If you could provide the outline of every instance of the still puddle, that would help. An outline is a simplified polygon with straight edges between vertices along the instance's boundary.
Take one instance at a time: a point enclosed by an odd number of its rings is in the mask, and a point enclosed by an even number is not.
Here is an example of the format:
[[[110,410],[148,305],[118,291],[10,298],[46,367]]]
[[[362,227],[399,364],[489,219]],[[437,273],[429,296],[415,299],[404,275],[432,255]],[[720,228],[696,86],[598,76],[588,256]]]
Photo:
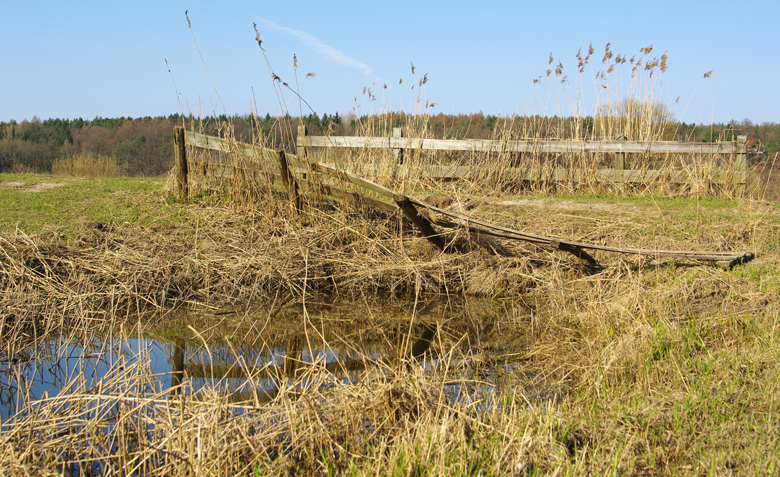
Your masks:
[[[500,303],[448,300],[430,297],[427,301],[389,300],[334,303],[302,303],[294,299],[280,305],[279,300],[245,310],[178,311],[152,323],[145,323],[139,336],[124,338],[106,337],[82,343],[50,342],[29,351],[26,356],[7,357],[0,362],[0,415],[5,423],[31,401],[71,393],[99,393],[122,392],[114,388],[129,381],[112,379],[130,372],[139,373],[135,383],[145,394],[165,398],[177,394],[196,395],[215,392],[228,396],[231,401],[258,404],[269,401],[281,392],[294,393],[309,388],[361,382],[374,373],[393,374],[400,370],[418,372],[434,377],[449,400],[467,399],[480,409],[498,404],[493,399],[506,392],[520,394],[528,401],[547,397],[554,392],[523,364],[523,350],[530,338],[524,331],[523,311]]]

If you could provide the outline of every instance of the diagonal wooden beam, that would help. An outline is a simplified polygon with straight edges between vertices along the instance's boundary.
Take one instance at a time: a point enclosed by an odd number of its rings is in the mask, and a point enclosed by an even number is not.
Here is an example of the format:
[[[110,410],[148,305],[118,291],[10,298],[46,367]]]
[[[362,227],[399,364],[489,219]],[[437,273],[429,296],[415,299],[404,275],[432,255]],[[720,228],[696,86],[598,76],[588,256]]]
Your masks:
[[[396,194],[393,198],[395,202],[406,217],[421,231],[428,241],[432,242],[438,249],[445,251],[446,243],[443,237],[436,232],[428,219],[420,215],[412,202],[409,198],[400,194]]]

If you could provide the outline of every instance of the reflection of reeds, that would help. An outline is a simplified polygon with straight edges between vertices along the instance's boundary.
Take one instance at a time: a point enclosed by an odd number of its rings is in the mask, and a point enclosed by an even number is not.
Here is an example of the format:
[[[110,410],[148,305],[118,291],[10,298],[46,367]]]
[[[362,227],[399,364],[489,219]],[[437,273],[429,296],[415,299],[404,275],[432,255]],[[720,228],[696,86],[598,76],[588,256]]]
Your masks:
[[[192,378],[184,380],[176,397],[158,386],[148,360],[126,356],[89,386],[77,384],[74,391],[40,399],[3,425],[0,435],[0,466],[12,473],[39,469],[87,473],[86,469],[150,475],[221,473],[310,474],[321,472],[390,474],[417,471],[437,475],[451,474],[453,467],[477,466],[493,474],[511,474],[523,463],[546,473],[604,469],[619,452],[627,470],[652,469],[660,456],[683,468],[703,457],[716,457],[730,448],[728,439],[709,451],[687,441],[692,431],[698,439],[727,425],[753,432],[774,432],[773,421],[763,425],[739,414],[746,409],[761,414],[776,410],[777,393],[771,385],[777,377],[770,348],[764,351],[756,333],[770,329],[776,317],[777,296],[743,275],[701,267],[682,269],[646,267],[646,259],[628,259],[595,276],[571,278],[560,266],[522,299],[531,309],[513,300],[449,300],[418,296],[416,305],[389,298],[390,309],[375,305],[368,294],[342,312],[327,304],[334,317],[298,298],[284,304],[281,314],[268,313],[274,320],[257,338],[254,323],[267,317],[231,313],[227,322],[215,328],[215,317],[171,316],[193,327],[188,363],[201,363],[205,377],[228,367],[243,381],[233,387],[205,379],[196,395]],[[366,367],[349,382],[319,354],[313,358],[297,348],[329,350],[344,346],[343,357],[362,359]],[[253,367],[253,359],[281,343],[287,343],[285,354],[299,362],[295,366]],[[415,346],[408,346],[427,329],[435,330],[427,358],[446,365],[424,367],[409,357]],[[749,446],[762,467],[772,464],[772,443],[758,439]],[[704,380],[709,394],[701,399],[675,384],[681,378]],[[725,406],[714,420],[697,412],[714,399],[721,404],[739,402],[739,412]],[[490,374],[509,365],[524,370],[529,379],[511,373],[503,377]],[[727,377],[738,379],[738,393],[717,390]],[[521,345],[498,352],[491,347],[513,337]],[[663,457],[670,439],[683,442],[672,458]],[[758,316],[752,302],[758,298],[772,311]],[[366,351],[388,356],[399,353],[395,360],[366,359]],[[268,393],[260,383],[270,378],[281,384]],[[628,419],[637,411],[646,421],[641,427]],[[756,371],[745,370],[745,362],[763,367]],[[614,412],[628,413],[624,420],[614,420]],[[217,336],[237,339],[236,345]],[[667,389],[661,397],[652,390]]]
[[[528,419],[501,393],[518,392],[518,382],[502,381],[487,385],[481,373],[492,367],[481,348],[491,341],[471,342],[481,333],[471,328],[487,324],[462,318],[441,320],[427,314],[425,319],[440,321],[424,329],[435,330],[438,360],[459,365],[450,367],[438,366],[425,371],[407,357],[396,356],[397,361],[365,358],[356,382],[338,378],[339,371],[319,356],[304,363],[299,352],[290,351],[304,342],[328,350],[325,334],[349,349],[340,356],[361,355],[363,330],[400,350],[404,341],[393,336],[406,333],[408,316],[362,321],[344,328],[346,316],[340,314],[290,328],[299,337],[288,341],[287,354],[301,361],[296,365],[255,368],[248,367],[242,353],[235,357],[233,345],[210,345],[188,353],[188,361],[202,359],[207,374],[226,367],[212,362],[232,362],[229,368],[243,374],[243,384],[230,388],[233,398],[223,393],[227,388],[219,383],[205,386],[194,396],[193,379],[185,379],[173,396],[157,384],[147,356],[117,355],[105,376],[93,377],[92,383],[77,377],[73,391],[31,402],[12,419],[8,420],[0,437],[0,466],[7,470],[34,469],[101,474],[118,471],[154,475],[213,472],[276,474],[280,472],[313,473],[326,466],[340,472],[353,465],[392,469],[396,458],[414,450],[407,446],[427,437],[453,448],[424,464],[431,469],[444,468],[447,453],[470,448],[474,439],[486,435],[491,442]],[[489,455],[505,466],[523,450],[519,442],[513,449],[502,447]],[[273,392],[264,391],[258,383],[270,377],[279,384]],[[388,451],[386,462],[361,461],[358,456],[381,456]],[[447,302],[425,299],[427,313],[433,313],[432,302],[449,309]],[[543,407],[546,397],[528,396]],[[480,422],[490,422],[490,430],[481,429]],[[250,331],[243,340],[258,339]],[[239,404],[231,401],[237,395],[243,399]],[[431,429],[441,429],[433,436],[428,435]],[[232,334],[228,324],[222,333]],[[530,387],[533,379],[523,382]]]
[[[281,394],[267,404],[232,404],[218,394],[206,393],[197,399],[184,397],[167,399],[165,392],[139,386],[150,371],[137,363],[104,380],[98,387],[104,391],[97,393],[81,391],[62,396],[46,398],[37,403],[35,412],[9,423],[0,439],[0,466],[12,473],[33,469],[78,473],[166,475],[219,473],[238,474],[318,473],[322,468],[342,473],[351,466],[364,467],[367,463],[360,456],[382,459],[371,464],[374,469],[405,470],[397,459],[412,458],[429,469],[445,469],[447,458],[453,451],[469,449],[473,440],[484,442],[483,435],[493,442],[525,424],[528,419],[522,413],[485,410],[483,418],[477,418],[467,401],[450,403],[435,385],[416,372],[394,378],[377,376],[365,385],[351,386],[333,380],[327,386],[296,393]],[[499,468],[508,468],[524,451],[525,440],[506,446],[497,446],[489,455]],[[438,443],[435,449],[415,449],[413,442],[426,442],[426,438]],[[491,422],[489,430],[480,426],[477,419]]]

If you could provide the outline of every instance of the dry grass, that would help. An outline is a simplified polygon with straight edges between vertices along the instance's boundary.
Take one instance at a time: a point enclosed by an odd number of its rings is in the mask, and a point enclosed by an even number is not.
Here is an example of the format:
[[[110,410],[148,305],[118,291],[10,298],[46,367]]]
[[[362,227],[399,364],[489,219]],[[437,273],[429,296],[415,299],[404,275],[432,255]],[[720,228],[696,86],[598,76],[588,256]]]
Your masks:
[[[192,225],[171,228],[162,233],[148,228],[97,223],[85,225],[74,241],[67,243],[45,236],[29,236],[20,231],[0,237],[3,291],[0,301],[3,310],[4,342],[24,347],[31,340],[42,342],[69,328],[100,328],[99,323],[111,323],[117,318],[155,314],[192,302],[210,304],[252,300],[282,291],[300,296],[311,293],[418,292],[490,295],[522,290],[534,282],[528,258],[499,260],[476,242],[467,254],[441,254],[422,238],[403,239],[397,234],[398,218],[389,217],[372,224],[359,217],[334,214],[309,217],[307,225],[287,219],[292,213],[284,201],[266,206],[263,214],[252,212],[239,216],[221,207],[188,206]],[[503,271],[501,280],[487,281],[496,266]],[[5,351],[11,356],[19,349],[15,345]],[[465,272],[470,269],[477,273],[474,277]]]
[[[631,195],[654,194],[693,197],[759,197],[761,181],[753,181],[747,186],[729,181],[717,185],[712,179],[717,172],[728,178],[741,174],[734,158],[721,155],[684,154],[633,154],[626,157],[626,170],[659,172],[657,178],[632,183],[610,182],[597,179],[597,171],[614,167],[615,155],[606,153],[556,154],[538,152],[514,153],[502,150],[490,153],[408,150],[404,152],[404,168],[397,167],[391,150],[365,148],[352,150],[326,148],[320,151],[306,151],[310,160],[337,164],[341,168],[406,194],[442,195],[456,201],[469,196],[500,196],[507,193],[577,193]],[[632,54],[615,53],[607,43],[599,66],[592,46],[575,54],[576,67],[569,68],[551,55],[546,73],[533,80],[538,89],[533,108],[524,115],[498,118],[492,128],[492,139],[498,142],[510,139],[531,142],[556,139],[589,141],[610,140],[659,141],[673,139],[674,125],[662,79],[667,70],[668,55],[655,53],[652,44]],[[355,120],[355,135],[369,137],[390,137],[394,127],[402,127],[405,137],[432,138],[431,113],[434,103],[427,96],[428,75],[416,73],[413,65],[411,83],[415,86],[408,110],[395,110],[383,100],[378,101],[372,87],[363,88],[363,101],[349,117]],[[274,162],[251,160],[236,154],[221,155],[190,150],[188,154],[195,160],[210,160],[220,165],[216,168],[198,167],[193,171],[194,191],[228,194],[234,203],[251,202],[266,189],[274,174]],[[279,78],[261,49],[279,101],[280,117],[269,134],[292,148],[297,134],[296,124],[281,116],[304,116],[304,107],[309,107],[300,90],[290,88],[288,84],[300,84]],[[429,177],[425,168],[434,165],[466,165],[479,172],[457,185]],[[315,182],[308,191],[313,200],[320,200],[316,184],[324,179],[304,168],[294,172]],[[509,170],[533,170],[534,180],[506,180]],[[218,135],[233,140],[233,128],[228,120],[217,123]],[[445,138],[468,138],[468,130],[445,126]],[[272,141],[258,129],[252,135],[254,145],[268,146]],[[189,130],[204,132],[204,121],[190,121]],[[685,172],[690,178],[684,183],[672,183],[669,179]],[[592,111],[586,111],[583,98],[590,96]],[[297,111],[289,112],[290,96],[298,105]],[[593,78],[592,95],[586,85],[585,77]],[[561,180],[553,180],[563,169],[570,173]],[[346,185],[352,191],[363,192]]]
[[[519,208],[483,198],[470,213],[507,226],[545,234],[644,247],[754,250],[762,261],[726,272],[708,265],[602,255],[603,270],[591,270],[569,256],[527,245],[503,244],[516,258],[495,256],[484,242],[451,234],[471,246],[453,254],[440,253],[406,226],[402,235],[396,218],[372,212],[311,209],[297,218],[290,203],[274,198],[253,210],[241,211],[204,200],[182,207],[186,221],[160,230],[118,224],[84,229],[77,241],[64,242],[48,235],[3,234],[2,243],[3,352],[8,357],[19,357],[53,339],[87,340],[121,323],[149,326],[173,308],[198,303],[212,308],[273,301],[277,294],[294,297],[292,308],[305,316],[320,293],[369,298],[380,292],[485,297],[492,301],[501,333],[522,336],[524,345],[511,362],[538,373],[559,392],[554,402],[528,401],[513,387],[496,395],[501,406],[484,410],[467,399],[453,401],[443,398],[442,384],[463,378],[446,370],[431,372],[401,364],[378,369],[355,384],[343,383],[320,365],[307,367],[296,382],[328,385],[291,388],[267,402],[234,403],[215,390],[197,397],[171,397],[156,384],[147,362],[120,363],[95,386],[35,402],[14,420],[3,424],[1,466],[11,472],[61,472],[81,466],[116,473],[182,474],[223,473],[445,474],[474,472],[495,475],[538,473],[547,474],[700,473],[710,469],[760,475],[777,468],[778,441],[771,416],[777,413],[778,279],[776,245],[780,230],[773,205],[748,201],[669,199],[525,199]],[[457,336],[441,337],[438,355],[461,357]],[[721,437],[724,430],[743,436],[739,441]]]
[[[187,220],[161,229],[119,223],[84,229],[77,241],[17,232],[0,235],[1,350],[9,363],[56,339],[79,343],[124,326],[123,337],[150,330],[173,309],[188,305],[240,309],[262,303],[267,322],[281,323],[286,318],[273,312],[278,297],[291,297],[307,340],[349,341],[346,332],[326,340],[308,311],[319,297],[348,296],[365,302],[382,293],[411,295],[406,344],[390,363],[379,361],[356,382],[343,382],[319,362],[305,367],[267,403],[252,394],[253,371],[247,370],[249,402],[235,403],[214,387],[193,397],[187,383],[176,397],[158,385],[145,359],[120,361],[92,387],[79,380],[74,391],[31,402],[0,431],[0,467],[10,473],[79,473],[171,475],[235,474],[422,475],[626,475],[775,474],[780,467],[780,442],[776,429],[780,404],[778,334],[780,276],[776,251],[780,235],[777,206],[744,198],[738,190],[717,189],[702,179],[672,190],[663,182],[630,186],[600,183],[588,177],[559,184],[546,180],[507,185],[500,181],[502,167],[536,167],[548,172],[564,165],[594,170],[613,159],[603,156],[409,154],[406,174],[395,175],[390,151],[362,150],[339,160],[360,174],[412,196],[434,196],[495,223],[550,236],[644,248],[750,250],[760,259],[727,272],[707,264],[596,254],[604,268],[587,267],[572,256],[526,244],[493,242],[452,231],[444,235],[458,253],[441,253],[393,214],[386,214],[349,202],[334,202],[309,188],[305,213],[298,215],[268,175],[247,173],[247,160],[231,154],[223,158],[231,178],[199,177],[192,203],[180,205]],[[450,400],[444,386],[464,382],[462,372],[448,367],[424,370],[415,364],[409,344],[418,304],[430,295],[464,298],[465,307],[444,311],[436,322],[436,356],[467,362],[479,382],[477,361],[461,345],[482,327],[448,335],[446,313],[460,313],[473,321],[473,296],[484,297],[496,308],[495,333],[522,336],[523,345],[507,360],[540,377],[554,392],[549,399],[530,400],[517,385],[496,390],[493,405],[468,396]],[[627,103],[601,103],[593,134],[604,138],[626,133],[637,139],[660,139],[665,132],[652,110]],[[418,165],[441,163],[492,166],[500,173],[457,185],[428,179]],[[706,171],[715,166],[699,158],[638,158],[645,167]],[[554,131],[557,124],[539,116],[522,126],[523,137],[542,138],[538,130]],[[568,196],[566,207],[538,198],[550,192],[608,194],[600,199]],[[408,116],[407,135],[426,136],[426,113]],[[364,134],[384,135],[394,123],[371,116]],[[508,192],[534,191],[523,207],[502,204]],[[631,67],[647,75],[665,70],[665,57]],[[622,63],[606,48],[603,81]],[[740,201],[706,198],[717,195],[743,197]],[[497,243],[511,256],[496,255]],[[641,80],[632,91],[648,91]]]
[[[74,156],[57,159],[52,163],[52,175],[86,177],[119,177],[121,171],[114,158],[90,154],[84,154],[82,155]]]
[[[606,182],[597,178],[596,171],[613,168],[616,155],[607,153],[555,154],[538,152],[516,153],[501,150],[491,153],[410,150],[404,151],[404,168],[396,167],[391,150],[367,149],[346,150],[329,148],[321,151],[308,151],[309,157],[320,162],[331,163],[405,194],[422,191],[453,197],[474,195],[489,196],[521,191],[535,193],[577,193],[634,195],[641,193],[695,197],[756,195],[758,182],[752,182],[748,187],[728,181],[720,185],[712,183],[713,174],[720,170],[729,179],[740,172],[734,158],[721,155],[683,154],[630,154],[626,156],[626,169],[638,171],[659,171],[658,178],[634,183]],[[667,53],[653,58],[653,45],[642,48],[633,55],[613,52],[607,43],[600,66],[590,58],[596,53],[593,47],[576,53],[577,67],[567,70],[563,61],[551,59],[546,73],[533,81],[538,87],[533,110],[521,116],[515,115],[497,119],[492,129],[492,141],[523,140],[532,143],[545,140],[570,140],[593,141],[624,139],[634,141],[662,141],[674,138],[674,118],[664,96],[662,77],[667,70]],[[383,102],[378,102],[370,87],[363,90],[371,113],[358,119],[355,135],[369,137],[390,137],[394,127],[401,127],[405,137],[432,138],[431,103],[424,85],[428,82],[427,74],[418,81],[413,79],[418,92],[408,111],[394,111]],[[434,165],[459,165],[482,171],[459,183],[455,192],[447,181],[431,180],[424,168]],[[533,170],[535,180],[506,180],[509,170]],[[469,138],[468,130],[448,129],[445,124],[445,139]],[[683,171],[691,178],[686,183],[674,184],[668,180]],[[563,170],[578,170],[562,180],[552,179]],[[593,77],[592,94],[586,91],[584,76]],[[583,98],[591,96],[593,111],[586,112]],[[291,138],[297,133],[289,129],[279,133]]]

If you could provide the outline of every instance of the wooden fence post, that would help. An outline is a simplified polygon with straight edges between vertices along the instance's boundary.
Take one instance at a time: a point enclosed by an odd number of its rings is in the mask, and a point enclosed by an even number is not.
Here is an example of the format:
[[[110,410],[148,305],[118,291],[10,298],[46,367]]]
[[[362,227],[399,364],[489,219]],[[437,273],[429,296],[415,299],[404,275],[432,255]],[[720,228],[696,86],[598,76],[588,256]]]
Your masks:
[[[306,141],[307,129],[305,125],[298,125],[298,131],[296,145],[296,152],[299,157],[303,158],[307,156],[306,152]]]
[[[621,152],[619,153],[615,153],[614,160],[614,165],[613,169],[618,170],[625,170],[625,153]],[[618,141],[625,141],[627,140],[626,136],[622,135],[617,138]]]
[[[737,150],[735,156],[737,171],[736,178],[739,184],[737,187],[737,192],[740,193],[744,192],[747,184],[747,160],[746,151],[747,135],[739,135],[737,138]]]
[[[509,144],[512,138],[512,133],[509,129],[505,129],[501,131],[501,141],[499,157],[503,160],[501,168],[507,167],[511,167],[512,154],[509,150]],[[503,175],[503,171],[499,174]]]
[[[393,148],[393,158],[395,164],[403,164],[404,156],[404,150],[401,148]],[[401,128],[393,128],[393,138],[403,138],[403,133]]]
[[[303,211],[303,203],[298,188],[297,184],[289,169],[285,153],[283,149],[280,149],[276,151],[281,173],[282,181],[288,192],[288,196],[291,202],[295,207],[299,214]]]
[[[743,173],[747,174],[746,146],[747,140],[747,135],[738,135],[737,138],[737,143],[736,162],[738,170]]]
[[[509,130],[502,130],[501,135],[502,140],[504,143],[503,148],[506,149],[507,145],[507,144],[511,139],[511,131]]]
[[[175,171],[176,181],[180,199],[187,199],[188,195],[188,168],[185,144],[185,131],[183,127],[175,127],[174,130],[175,156]]]

